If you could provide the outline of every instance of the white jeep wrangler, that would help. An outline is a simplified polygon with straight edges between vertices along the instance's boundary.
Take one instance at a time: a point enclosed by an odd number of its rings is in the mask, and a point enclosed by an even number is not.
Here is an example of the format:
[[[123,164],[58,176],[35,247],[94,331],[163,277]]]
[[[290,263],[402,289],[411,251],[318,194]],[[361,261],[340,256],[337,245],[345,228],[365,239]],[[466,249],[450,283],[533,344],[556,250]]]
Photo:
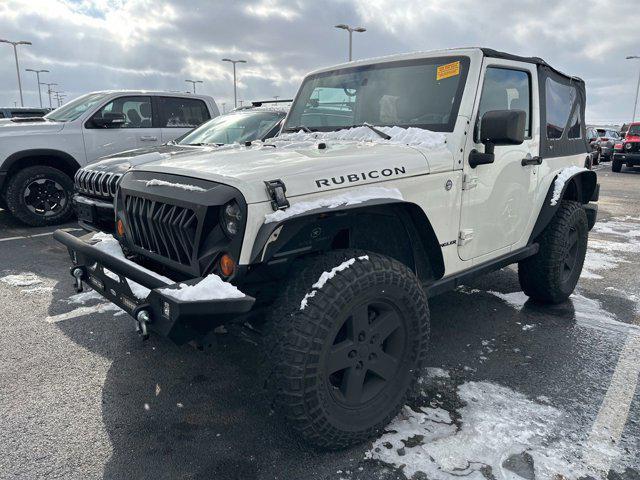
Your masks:
[[[582,270],[589,228],[595,223],[598,190],[595,173],[581,167],[587,149],[584,122],[585,92],[583,80],[560,73],[540,59],[519,57],[486,49],[475,48],[400,55],[350,63],[314,72],[305,77],[278,139],[150,162],[123,175],[116,197],[114,236],[100,234],[82,239],[58,230],[54,237],[70,249],[77,289],[86,283],[132,315],[143,336],[152,331],[180,343],[211,340],[210,330],[222,323],[263,320],[266,385],[275,405],[308,442],[327,448],[342,448],[379,433],[402,405],[423,363],[429,338],[428,297],[460,285],[475,276],[517,262],[522,290],[537,302],[559,303],[572,293]]]
[[[157,146],[174,139],[219,114],[215,101],[210,96],[146,91],[101,91],[86,94],[41,117],[13,118],[0,121],[0,208],[7,208],[14,216],[28,225],[37,226],[62,223],[72,215],[73,176],[78,169],[104,156],[135,148]]]

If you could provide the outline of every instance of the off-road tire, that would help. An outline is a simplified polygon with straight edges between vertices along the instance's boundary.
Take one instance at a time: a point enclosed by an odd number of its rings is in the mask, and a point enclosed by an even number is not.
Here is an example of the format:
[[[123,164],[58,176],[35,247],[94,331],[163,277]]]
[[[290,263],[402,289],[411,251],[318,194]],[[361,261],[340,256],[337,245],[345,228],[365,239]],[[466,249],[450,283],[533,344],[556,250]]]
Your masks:
[[[539,244],[539,250],[537,254],[520,262],[518,266],[518,273],[520,285],[525,294],[537,301],[544,303],[557,304],[566,300],[572,293],[579,279],[582,269],[587,248],[588,234],[588,222],[586,213],[579,202],[563,200],[550,223],[543,231],[537,240]]]
[[[618,160],[614,160],[612,161],[612,165],[611,167],[613,172],[617,173],[621,172],[622,166],[622,162]]]
[[[306,441],[318,447],[333,450],[359,443],[380,433],[403,405],[419,374],[427,351],[429,332],[429,313],[426,296],[418,279],[406,266],[388,257],[356,250],[337,250],[299,263],[291,269],[295,274],[284,286],[267,319],[264,338],[265,357],[265,386],[274,407]],[[397,369],[383,387],[378,386],[381,378],[369,371],[372,352],[378,352],[380,358],[374,357],[374,362],[386,358],[381,350],[394,344],[403,351],[397,357]],[[364,371],[363,384],[368,389],[372,385],[383,390],[358,404],[347,405],[347,395],[342,389],[347,382],[356,377],[344,377],[349,373],[355,375]],[[381,312],[395,314],[401,325],[376,346],[376,334],[382,325],[393,325],[396,321],[376,322],[391,317],[378,314],[368,301],[375,298],[383,307]],[[346,358],[349,365],[341,372],[329,374],[331,353],[337,345],[345,345],[350,342]],[[350,259],[356,259],[349,267],[337,272],[320,288],[312,287],[324,273]],[[357,319],[366,317],[370,328],[363,340],[355,335]],[[349,315],[350,310],[364,311],[365,315]],[[301,310],[301,302],[306,298],[306,306]],[[341,374],[342,381],[335,378]]]
[[[31,226],[42,226],[59,224],[69,220],[73,214],[73,210],[71,198],[73,190],[73,180],[65,173],[55,168],[47,166],[40,165],[25,168],[16,173],[9,179],[5,197],[8,209],[15,217],[24,223]],[[52,182],[62,187],[66,196],[64,205],[59,210],[54,212],[49,216],[42,215],[34,212],[29,209],[25,200],[24,193],[27,187],[37,181],[43,179],[47,182]]]

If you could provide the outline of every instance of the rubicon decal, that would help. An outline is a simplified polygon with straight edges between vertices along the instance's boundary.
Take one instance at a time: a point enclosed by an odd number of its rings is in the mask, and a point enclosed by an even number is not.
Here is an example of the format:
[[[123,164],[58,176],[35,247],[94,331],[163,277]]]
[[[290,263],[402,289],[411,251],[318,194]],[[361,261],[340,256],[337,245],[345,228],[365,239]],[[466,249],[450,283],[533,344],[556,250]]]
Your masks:
[[[369,180],[370,179],[376,179],[388,177],[398,176],[406,173],[406,167],[404,166],[388,168],[380,170],[371,170],[367,172],[354,173],[327,178],[317,179],[315,181],[317,188],[329,187],[333,185],[338,185],[355,183]]]

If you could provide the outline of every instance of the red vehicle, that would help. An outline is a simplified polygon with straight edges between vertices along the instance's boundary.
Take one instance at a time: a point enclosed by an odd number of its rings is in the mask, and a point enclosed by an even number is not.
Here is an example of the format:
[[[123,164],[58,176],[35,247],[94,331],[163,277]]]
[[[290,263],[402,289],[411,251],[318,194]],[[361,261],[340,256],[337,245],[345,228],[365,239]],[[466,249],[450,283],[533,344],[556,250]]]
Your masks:
[[[630,168],[636,166],[640,166],[640,122],[635,122],[630,124],[625,136],[621,141],[615,143],[612,166],[612,172],[620,172],[623,164]]]

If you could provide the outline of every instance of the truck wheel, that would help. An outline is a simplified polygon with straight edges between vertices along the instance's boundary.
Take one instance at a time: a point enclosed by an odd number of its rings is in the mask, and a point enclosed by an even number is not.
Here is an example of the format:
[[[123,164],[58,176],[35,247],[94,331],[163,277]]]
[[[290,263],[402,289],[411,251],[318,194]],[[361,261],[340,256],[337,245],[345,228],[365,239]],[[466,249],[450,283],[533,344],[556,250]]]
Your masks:
[[[525,294],[537,301],[554,304],[560,303],[567,299],[573,291],[581,274],[587,247],[588,235],[588,221],[585,211],[578,202],[570,201],[562,201],[555,215],[538,239],[540,248],[537,254],[520,262],[518,268],[518,272],[520,284]]]
[[[9,180],[6,192],[6,200],[7,206],[11,213],[21,221],[31,226],[42,226],[63,223],[71,217],[73,213],[71,201],[71,196],[73,189],[73,180],[63,172],[54,168],[40,165],[26,168],[18,172]]]
[[[381,432],[402,406],[418,374],[427,350],[429,330],[429,314],[426,296],[418,279],[405,265],[385,256],[353,250],[338,250],[293,267],[296,273],[284,287],[269,316],[265,335],[266,371],[266,385],[274,405],[307,442],[326,449],[339,449],[361,442]],[[327,281],[320,287],[317,283],[323,279]]]
[[[622,164],[622,162],[618,160],[613,160],[612,165],[612,171],[617,173],[621,172]]]

